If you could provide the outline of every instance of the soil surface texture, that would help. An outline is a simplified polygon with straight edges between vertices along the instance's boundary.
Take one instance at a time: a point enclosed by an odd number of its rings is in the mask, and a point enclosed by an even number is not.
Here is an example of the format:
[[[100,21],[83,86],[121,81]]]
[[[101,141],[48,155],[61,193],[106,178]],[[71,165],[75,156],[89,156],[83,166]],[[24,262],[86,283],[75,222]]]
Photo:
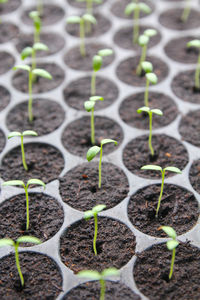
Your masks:
[[[85,10],[86,6],[86,2],[85,1],[81,2],[83,1],[78,2],[80,1],[69,0],[66,0],[70,5],[78,8],[84,8]],[[93,7],[94,9],[100,5],[104,4],[107,0],[102,0],[100,4],[99,2],[99,4],[94,2],[93,5]]]
[[[19,29],[16,25],[9,22],[2,22],[0,28],[0,44],[5,43],[9,41],[14,38],[17,38],[19,33]]]
[[[1,3],[0,6],[0,15],[2,15],[10,13],[16,10],[21,4],[21,0],[10,0],[5,3]]]
[[[190,169],[189,173],[189,177],[191,184],[195,190],[196,191],[199,193],[200,193],[200,160],[197,160],[193,162]]]
[[[200,147],[200,125],[199,121],[200,117],[200,110],[196,110],[190,112],[186,115],[182,117],[179,127],[179,131],[183,139],[188,142],[198,147]]]
[[[9,91],[4,86],[0,85],[0,111],[2,111],[10,102],[10,100],[11,96]]]
[[[7,72],[12,69],[13,65],[14,67],[15,60],[13,56],[9,53],[5,51],[1,51],[0,54],[0,62],[1,60],[0,69],[0,75],[1,75]]]
[[[1,153],[5,145],[6,141],[4,133],[0,130],[0,153]]]

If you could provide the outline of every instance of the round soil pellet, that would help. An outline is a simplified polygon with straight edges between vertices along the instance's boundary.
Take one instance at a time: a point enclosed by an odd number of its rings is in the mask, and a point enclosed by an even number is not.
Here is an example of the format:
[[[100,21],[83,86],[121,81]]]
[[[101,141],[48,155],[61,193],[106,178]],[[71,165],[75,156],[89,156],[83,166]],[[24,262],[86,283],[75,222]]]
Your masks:
[[[33,122],[29,122],[28,115],[28,100],[17,105],[9,112],[7,116],[6,121],[7,126],[10,131],[19,131],[21,132],[27,130],[33,130],[37,132],[39,136],[47,134],[52,132],[58,128],[63,122],[65,118],[65,113],[61,106],[57,102],[45,99],[39,98],[41,99],[33,99],[33,118],[34,116]]]
[[[192,163],[189,173],[189,177],[191,184],[195,191],[197,191],[200,195],[200,160],[196,160]]]
[[[135,127],[141,129],[147,129],[149,125],[149,117],[147,113],[138,114],[137,111],[140,107],[144,106],[144,93],[138,93],[130,96],[125,99],[121,104],[119,110],[120,116],[125,123],[132,127]],[[152,125],[154,129],[169,125],[170,123],[174,121],[177,116],[178,112],[177,107],[174,101],[168,96],[164,94],[155,92],[149,92],[149,107],[152,109],[158,108],[162,110],[164,116],[159,116],[153,113],[153,120]]]
[[[0,130],[0,153],[1,153],[6,143],[6,139],[4,133],[3,134],[2,130]]]
[[[14,148],[3,157],[2,162],[0,169],[0,174],[4,180],[18,180],[19,178],[25,182],[26,182],[31,178],[37,178],[41,180],[45,183],[47,183],[58,178],[64,166],[64,159],[62,155],[58,149],[54,147],[47,144],[41,143],[28,143],[24,145],[26,161],[28,168],[27,172],[23,167],[21,155],[21,146]]]
[[[136,75],[136,69],[139,63],[140,57],[141,56],[137,56],[133,57],[130,57],[120,62],[116,70],[117,77],[123,82],[129,85],[141,87],[146,85],[146,80],[145,75],[143,72],[141,76]],[[150,56],[146,58],[146,60],[152,63],[154,68],[154,73],[157,75],[158,79],[158,83],[165,79],[167,77],[168,73],[168,67],[165,62],[164,62],[159,58],[152,56]]]
[[[17,38],[19,33],[19,29],[16,25],[9,22],[2,22],[0,27],[0,44],[5,43],[13,39],[13,38]]]
[[[99,172],[98,163],[94,162],[90,162],[79,166],[74,168],[65,174],[60,180],[60,186],[59,188],[62,199],[65,203],[74,208],[81,211],[85,211],[91,209],[100,203],[104,203],[107,209],[111,208],[115,206],[125,199],[129,191],[129,186],[127,178],[123,171],[115,165],[108,163],[102,163],[102,175],[101,188],[98,187],[99,177]]]
[[[88,100],[91,96],[90,89],[91,91],[91,78],[92,77],[88,76],[87,77],[83,77],[73,81],[69,83],[65,89],[64,89],[63,93],[66,104],[75,109],[85,111],[84,106],[84,102]],[[104,99],[104,101],[97,101],[95,105],[95,111],[105,108],[112,104],[118,97],[119,92],[118,88],[115,83],[107,78],[106,78],[98,76],[96,78],[96,95],[101,95]]]
[[[179,131],[183,139],[188,142],[198,147],[200,147],[200,125],[199,121],[200,115],[200,110],[196,110],[194,111],[190,111],[187,115],[183,116],[180,122],[179,129]]]
[[[62,276],[59,268],[55,261],[46,255],[35,252],[23,252],[25,251],[19,253],[19,260],[21,269],[24,279],[25,283],[22,289],[21,285],[18,272],[16,266],[14,253],[3,257],[0,261],[0,296],[1,300],[22,300],[29,299],[33,300],[44,299],[55,299],[59,295],[62,290]]]
[[[98,231],[96,247],[98,255],[94,255],[93,249],[94,227],[94,219],[86,220],[81,220],[73,224],[66,229],[62,235],[60,241],[60,253],[62,262],[69,268],[76,273],[84,269],[101,271],[106,268],[113,267],[119,269],[126,264],[132,258],[135,253],[136,242],[135,237],[129,228],[124,224],[114,219],[102,217],[98,217]]]
[[[64,130],[62,136],[62,142],[65,148],[71,153],[85,158],[87,153],[88,149],[93,146],[91,143],[91,133],[90,124],[91,118],[86,116],[81,118],[70,123]],[[95,145],[100,146],[101,140],[106,138],[110,138],[117,141],[119,146],[122,142],[123,138],[123,133],[121,127],[114,121],[108,118],[104,117],[96,116],[94,121],[95,125]],[[106,154],[116,150],[118,148],[112,143],[108,143],[103,148],[103,153]]]
[[[164,134],[158,134],[152,136],[152,145],[154,149],[155,153],[152,158],[150,151],[148,147],[148,135],[144,135],[136,138],[129,142],[126,146],[123,153],[123,161],[126,167],[133,173],[138,176],[146,178],[155,179],[161,179],[161,172],[156,171],[142,170],[141,169],[142,166],[152,164],[158,165],[164,168],[169,166],[173,166],[183,170],[188,162],[188,155],[187,151],[181,142],[175,139]],[[177,173],[170,172],[166,172],[165,177],[170,177],[175,175]]]
[[[68,3],[69,4],[72,6],[79,8],[85,9],[86,7],[86,2],[84,1],[78,1],[70,0],[66,0]],[[100,5],[104,4],[107,0],[102,0],[101,3],[95,3],[95,0],[93,3],[93,9],[94,9]]]
[[[2,15],[6,14],[11,13],[16,10],[18,9],[21,4],[21,0],[8,0],[8,1],[4,3],[0,3],[0,15]]]
[[[9,53],[5,51],[1,51],[0,54],[0,62],[1,60],[0,69],[0,75],[1,75],[7,72],[12,69],[13,65],[14,67],[15,60],[13,56]]]
[[[191,245],[181,243],[177,246],[176,251],[175,261],[172,278],[169,281],[169,275],[172,252],[167,249],[166,243],[155,245],[139,254],[134,267],[133,272],[134,278],[137,286],[142,293],[151,300],[155,300],[188,299],[198,300],[200,292],[199,282],[200,274],[199,262],[200,258],[200,251],[198,248]]]
[[[10,100],[11,96],[9,91],[4,86],[0,85],[0,111],[2,111],[10,102]]]

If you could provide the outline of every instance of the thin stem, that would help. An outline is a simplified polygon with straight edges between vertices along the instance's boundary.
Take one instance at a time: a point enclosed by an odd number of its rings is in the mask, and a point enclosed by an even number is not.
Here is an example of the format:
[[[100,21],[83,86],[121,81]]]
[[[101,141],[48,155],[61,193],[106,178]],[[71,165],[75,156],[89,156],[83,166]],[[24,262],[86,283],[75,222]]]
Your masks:
[[[96,73],[97,72],[93,71],[91,79],[91,96],[94,96],[96,93]]]
[[[146,79],[146,87],[144,97],[144,103],[146,107],[149,107],[149,100],[148,102],[149,94],[149,85],[150,83],[148,79]]]
[[[186,22],[187,21],[191,11],[190,0],[186,0],[185,6],[183,12],[181,16],[181,20],[182,22]]]
[[[37,9],[39,16],[42,16],[43,12],[43,1],[42,0],[38,0],[37,3]]]
[[[100,300],[104,300],[105,296],[105,292],[106,288],[105,281],[104,279],[100,279],[100,284],[101,288],[100,293]]]
[[[33,49],[32,54],[32,72],[36,67],[36,50]],[[32,74],[32,82],[35,82],[37,77],[36,75]]]
[[[163,193],[164,185],[165,171],[166,170],[162,170],[161,175],[162,173],[162,180],[160,193],[157,206],[156,213],[156,219],[158,216],[158,214],[160,206]]]
[[[28,186],[25,186],[25,190],[26,200],[26,231],[28,231],[29,227],[29,203],[28,190]]]
[[[84,21],[85,20],[81,19],[80,24],[80,52],[82,57],[85,57],[86,54],[85,49],[85,32],[84,25]]]
[[[97,213],[95,213],[94,216],[94,223],[95,227],[94,232],[93,247],[93,248],[95,255],[97,255],[96,242],[97,238],[98,226]]]
[[[149,148],[151,152],[151,155],[154,156],[154,150],[152,146],[152,113],[150,110],[149,115]]]
[[[29,71],[29,84],[28,82],[29,90],[29,97],[28,108],[29,122],[32,122],[33,121],[32,106],[32,74],[33,76],[32,71],[33,70]]]
[[[16,241],[14,248],[15,248],[15,258],[16,264],[20,279],[22,287],[24,286],[24,280],[21,270],[19,260],[19,256],[18,249],[19,245]]]
[[[94,118],[94,106],[91,111],[91,144],[94,145],[95,143],[95,133]]]
[[[200,89],[200,51],[199,54],[198,59],[195,75],[195,87],[196,89]]]
[[[86,9],[87,13],[92,15],[93,13],[93,7],[92,3],[93,5],[93,0],[86,0]]]
[[[133,15],[133,22],[134,20],[133,25],[133,44],[137,44],[139,35],[139,20],[140,10],[136,8]]]
[[[147,46],[148,45],[144,45],[142,48],[142,51],[139,63],[137,68],[136,73],[138,76],[141,76],[142,72],[142,62],[144,62],[146,58]]]
[[[175,256],[176,250],[175,247],[172,251],[172,255],[171,266],[169,276],[169,278],[170,280],[173,274],[173,269],[175,260]]]
[[[23,136],[21,133],[21,146],[22,160],[23,166],[26,171],[28,171],[28,167],[26,163],[25,154],[23,140]]]
[[[102,153],[103,155],[102,151],[103,153],[103,148],[102,147],[104,146],[101,145],[100,153],[99,166],[99,188],[101,188],[101,172],[102,158]]]

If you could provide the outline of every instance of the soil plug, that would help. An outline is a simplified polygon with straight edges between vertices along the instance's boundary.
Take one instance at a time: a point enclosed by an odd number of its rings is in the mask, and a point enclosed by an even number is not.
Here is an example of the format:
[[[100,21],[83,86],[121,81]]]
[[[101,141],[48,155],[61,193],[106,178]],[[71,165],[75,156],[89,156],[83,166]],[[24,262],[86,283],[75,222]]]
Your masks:
[[[100,151],[99,168],[99,182],[98,187],[101,188],[101,171],[102,161],[103,149],[103,145],[110,143],[115,143],[113,144],[117,145],[117,141],[110,139],[103,139],[102,141],[101,139],[101,144],[100,148],[99,146],[94,146],[89,149],[87,153],[87,157],[86,155],[88,161],[94,160],[93,159]]]
[[[167,167],[163,169],[160,166],[156,165],[146,165],[141,168],[143,170],[160,171],[162,176],[162,180],[160,193],[157,206],[156,213],[156,219],[158,216],[158,214],[160,206],[163,193],[164,186],[165,172],[168,171],[173,172],[179,174],[181,174],[182,173],[180,169],[176,167]]]
[[[40,14],[36,11],[32,11],[31,13],[30,11],[29,17],[33,20],[34,28],[34,44],[40,42],[40,35],[42,27],[42,23],[41,21]]]
[[[185,21],[186,23],[188,19],[191,11],[191,0],[185,0],[184,9],[181,17],[181,21],[185,23]]]
[[[94,217],[94,222],[95,228],[94,233],[93,246],[93,250],[96,256],[97,254],[96,243],[97,239],[98,229],[98,213],[102,211],[102,210],[106,208],[106,205],[101,204],[96,206],[91,210],[89,210],[84,213],[84,218],[87,220],[92,219],[90,218]]]
[[[194,47],[198,49],[199,49],[199,52],[197,64],[195,75],[195,87],[198,91],[199,89],[200,91],[200,40],[196,39],[197,40],[193,40],[187,43],[187,47]]]

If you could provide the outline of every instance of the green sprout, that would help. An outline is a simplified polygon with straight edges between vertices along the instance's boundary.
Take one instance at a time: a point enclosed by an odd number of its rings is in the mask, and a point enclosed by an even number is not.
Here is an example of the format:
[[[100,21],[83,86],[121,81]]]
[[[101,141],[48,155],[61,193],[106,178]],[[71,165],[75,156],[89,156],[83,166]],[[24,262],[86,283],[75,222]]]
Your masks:
[[[166,171],[173,172],[179,174],[181,174],[182,173],[180,169],[176,167],[167,167],[163,169],[160,166],[156,165],[146,165],[141,168],[143,170],[160,171],[162,176],[162,180],[160,193],[157,206],[156,213],[156,219],[158,216],[158,214],[160,206],[163,193],[164,185],[165,173]]]
[[[199,49],[199,52],[197,64],[195,75],[195,88],[199,90],[200,90],[200,44],[200,40],[196,39],[197,40],[193,40],[187,43],[187,47],[194,47],[198,49]]]
[[[97,100],[98,101],[103,101],[104,99],[103,97],[97,96],[93,96],[89,98],[89,101],[85,101],[84,106],[84,107],[87,112],[91,112],[91,144],[94,145],[95,143],[95,133],[94,116],[94,108]]]
[[[101,188],[101,171],[102,161],[103,149],[103,145],[110,143],[115,143],[113,144],[117,145],[117,141],[110,139],[103,139],[101,140],[101,144],[100,148],[99,146],[94,146],[89,149],[87,153],[87,157],[86,155],[88,161],[90,161],[94,159],[96,155],[100,152],[99,167],[99,182],[98,187]]]
[[[87,14],[91,14],[92,16],[93,12],[93,3],[100,4],[102,3],[102,0],[75,0],[78,2],[86,2],[86,8]]]
[[[185,21],[186,23],[188,19],[191,11],[191,0],[185,0],[185,3],[183,12],[181,16],[181,21],[185,23]]]
[[[24,188],[26,197],[26,231],[30,230],[29,229],[29,200],[28,189],[30,185],[39,185],[44,187],[45,190],[45,183],[42,181],[38,179],[30,179],[29,181],[28,179],[26,186],[23,181],[19,180],[15,180],[5,181],[3,184],[3,186],[22,186]]]
[[[43,0],[37,0],[37,11],[39,16],[42,16],[43,14]]]
[[[93,71],[91,79],[91,96],[94,96],[96,93],[96,73],[101,69],[103,62],[103,57],[109,56],[113,54],[113,50],[111,49],[103,49],[98,51],[97,56],[96,54],[93,58]]]
[[[79,24],[80,30],[80,52],[83,57],[87,56],[86,55],[85,46],[85,24],[89,23],[94,24],[96,24],[96,19],[90,14],[85,14],[81,17],[77,16],[72,16],[67,18],[67,20],[66,20],[68,24]]]
[[[142,50],[140,60],[136,70],[136,74],[139,76],[141,76],[142,72],[142,63],[145,61],[147,53],[147,47],[151,37],[157,35],[157,30],[153,29],[146,29],[143,34],[139,36],[138,43],[141,46]]]
[[[124,10],[125,15],[129,16],[129,15],[133,14],[133,44],[135,44],[138,42],[139,32],[139,22],[140,12],[145,12],[143,13],[147,14],[151,13],[151,8],[146,4],[142,2],[140,3],[132,3],[134,2],[130,3],[126,6],[125,11]]]
[[[32,11],[31,13],[30,11],[29,17],[33,20],[34,28],[34,44],[40,42],[40,35],[42,27],[42,21],[41,23],[40,13],[39,15],[38,11]]]
[[[20,237],[15,241],[9,238],[6,238],[0,239],[0,247],[5,246],[10,246],[14,247],[15,251],[15,259],[16,265],[20,279],[22,288],[24,285],[24,279],[21,270],[19,260],[19,254],[18,250],[20,242],[21,243],[26,243],[41,244],[41,242],[38,238],[30,236],[23,236],[21,237]]]
[[[137,114],[138,112],[139,114],[143,112],[144,112],[148,113],[149,117],[149,140],[148,145],[149,143],[149,148],[151,152],[152,158],[154,155],[154,149],[152,145],[152,118],[153,114],[155,114],[161,116],[163,115],[163,112],[161,110],[157,109],[150,109],[149,107],[145,106],[140,108],[137,110]]]
[[[84,213],[84,218],[87,220],[92,219],[90,218],[94,217],[94,222],[95,228],[94,233],[93,246],[93,250],[96,256],[97,254],[96,243],[98,231],[98,221],[97,216],[98,218],[98,213],[102,211],[102,210],[106,208],[106,205],[101,204],[96,206],[91,210],[89,210]]]
[[[104,269],[100,274],[98,271],[90,270],[84,270],[77,273],[77,276],[80,278],[87,278],[93,280],[98,280],[100,283],[100,288],[101,286],[100,293],[100,300],[104,300],[105,298],[106,287],[106,283],[105,282],[107,277],[114,276],[119,276],[119,270],[118,270],[115,268],[106,268],[108,269]]]
[[[144,102],[145,106],[149,107],[149,85],[152,84],[154,85],[157,84],[158,80],[157,76],[154,72],[153,74],[153,65],[149,62],[145,61],[141,64],[143,71],[144,69],[146,81],[146,86],[144,96]]]
[[[175,259],[176,248],[179,244],[175,230],[172,227],[168,226],[162,226],[158,229],[160,230],[161,228],[172,240],[167,241],[166,245],[167,245],[168,250],[172,251],[171,267],[170,268],[169,279],[171,279],[173,274],[173,270]]]

